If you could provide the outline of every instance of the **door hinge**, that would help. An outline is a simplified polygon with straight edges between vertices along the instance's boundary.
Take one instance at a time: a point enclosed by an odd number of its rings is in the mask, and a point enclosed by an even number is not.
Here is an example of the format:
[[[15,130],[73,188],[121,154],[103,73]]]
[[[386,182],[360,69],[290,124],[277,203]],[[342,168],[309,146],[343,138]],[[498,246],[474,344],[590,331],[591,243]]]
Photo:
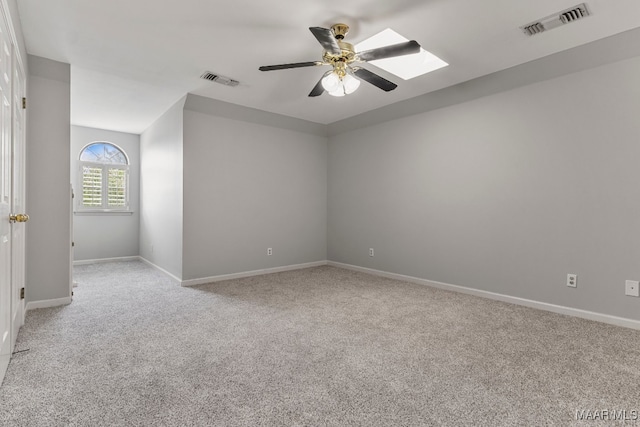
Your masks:
[[[26,109],[26,105],[27,101],[26,97],[23,97],[22,100],[22,108],[25,109]]]
[[[75,247],[75,242],[72,241],[72,245],[70,246]]]
[[[21,300],[25,298],[25,289],[23,286],[20,290],[20,298]]]

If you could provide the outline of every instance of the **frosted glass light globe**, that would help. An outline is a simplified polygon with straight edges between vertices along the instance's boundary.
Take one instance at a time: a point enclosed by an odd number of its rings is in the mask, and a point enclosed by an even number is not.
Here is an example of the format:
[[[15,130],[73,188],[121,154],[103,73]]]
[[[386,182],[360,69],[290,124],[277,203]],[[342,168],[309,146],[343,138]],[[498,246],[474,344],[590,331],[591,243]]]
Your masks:
[[[328,92],[330,96],[340,97],[345,96],[345,92],[344,87],[341,83],[336,91]]]
[[[330,93],[335,91],[340,88],[341,82],[339,76],[335,73],[331,71],[326,74],[322,79],[322,85],[325,90]]]
[[[356,78],[349,74],[348,74],[343,78],[344,90],[345,94],[350,94],[357,90],[360,84],[360,80]]]

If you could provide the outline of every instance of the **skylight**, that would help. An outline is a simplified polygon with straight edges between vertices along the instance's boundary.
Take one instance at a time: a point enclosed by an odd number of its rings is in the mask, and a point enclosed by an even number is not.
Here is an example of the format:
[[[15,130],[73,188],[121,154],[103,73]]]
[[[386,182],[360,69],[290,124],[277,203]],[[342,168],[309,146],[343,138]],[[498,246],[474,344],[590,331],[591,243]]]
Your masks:
[[[403,79],[408,80],[444,67],[449,65],[433,54],[421,48],[419,53],[414,54],[378,60],[368,62]],[[355,47],[357,52],[361,52],[367,50],[408,41],[408,39],[389,28],[359,43]]]

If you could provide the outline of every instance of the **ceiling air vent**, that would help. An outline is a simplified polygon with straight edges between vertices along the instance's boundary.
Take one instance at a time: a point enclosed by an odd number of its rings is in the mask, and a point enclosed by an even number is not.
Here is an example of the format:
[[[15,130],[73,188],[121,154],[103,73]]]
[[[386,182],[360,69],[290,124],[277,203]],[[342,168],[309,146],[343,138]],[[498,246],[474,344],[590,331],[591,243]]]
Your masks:
[[[230,78],[222,76],[212,73],[208,71],[205,71],[200,77],[203,79],[211,81],[225,85],[234,87],[239,85],[239,82]]]
[[[545,18],[543,18],[521,27],[521,28],[525,34],[531,36],[542,32],[547,31],[562,25],[574,22],[590,15],[590,13],[585,2],[578,5],[549,16]]]

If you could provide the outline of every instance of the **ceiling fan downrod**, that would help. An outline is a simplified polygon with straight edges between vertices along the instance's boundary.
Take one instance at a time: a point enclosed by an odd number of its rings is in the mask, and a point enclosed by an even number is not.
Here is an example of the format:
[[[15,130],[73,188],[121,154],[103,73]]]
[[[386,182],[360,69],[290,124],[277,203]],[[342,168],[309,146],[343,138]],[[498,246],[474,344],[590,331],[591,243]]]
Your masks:
[[[332,33],[337,40],[343,40],[349,31],[349,26],[345,24],[341,23],[339,23],[332,25],[330,29]]]

